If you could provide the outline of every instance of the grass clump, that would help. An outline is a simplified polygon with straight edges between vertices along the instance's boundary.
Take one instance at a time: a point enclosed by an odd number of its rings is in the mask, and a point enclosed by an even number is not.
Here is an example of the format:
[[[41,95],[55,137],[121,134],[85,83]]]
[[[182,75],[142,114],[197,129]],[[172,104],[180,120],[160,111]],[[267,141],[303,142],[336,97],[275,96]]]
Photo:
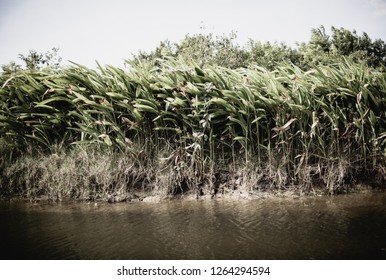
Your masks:
[[[8,163],[2,171],[2,178],[6,179],[2,186],[2,195],[15,195],[27,198],[45,198],[55,200],[69,199],[90,200],[103,200],[122,201],[135,198],[135,193],[148,191],[153,187],[149,184],[152,173],[148,166],[146,169],[134,163],[133,158],[120,154],[116,154],[106,148],[95,149],[95,147],[78,146],[74,148],[66,150],[59,150],[53,153],[30,151],[17,158],[14,162]]]

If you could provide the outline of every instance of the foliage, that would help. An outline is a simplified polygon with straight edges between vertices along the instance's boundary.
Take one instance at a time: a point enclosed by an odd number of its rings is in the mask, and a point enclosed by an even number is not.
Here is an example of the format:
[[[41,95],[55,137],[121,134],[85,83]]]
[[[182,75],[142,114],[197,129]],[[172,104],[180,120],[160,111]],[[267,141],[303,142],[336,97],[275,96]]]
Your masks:
[[[157,161],[162,151],[169,150],[168,155],[163,158],[181,178],[181,182],[188,179],[181,174],[191,174],[190,178],[195,178],[191,186],[197,186],[212,169],[230,168],[236,170],[241,166],[260,166],[262,170],[268,170],[262,181],[265,185],[280,187],[296,184],[306,184],[309,188],[315,180],[324,183],[331,192],[341,188],[351,176],[377,170],[383,170],[386,150],[386,98],[386,74],[350,60],[331,66],[319,66],[310,71],[304,71],[294,65],[284,64],[271,71],[261,67],[233,69],[216,66],[202,68],[193,61],[187,62],[170,58],[159,60],[157,69],[146,65],[134,65],[129,72],[110,66],[102,67],[97,71],[78,65],[65,69],[59,74],[54,74],[48,69],[37,71],[22,71],[3,84],[1,92],[0,130],[1,137],[22,145],[38,144],[47,148],[57,145],[66,146],[72,143],[84,144],[93,143],[131,154],[141,163],[143,153],[149,161]]]
[[[308,44],[302,43],[299,48],[300,53],[302,53],[305,59],[300,63],[302,67],[311,67],[318,64],[325,64],[339,62],[342,58],[347,57],[352,59],[355,61],[363,61],[369,66],[374,68],[386,66],[386,43],[380,39],[372,40],[366,32],[360,37],[355,30],[352,32],[346,29],[331,27],[332,32],[331,36],[327,35],[325,29],[322,25],[321,27],[313,29],[310,41]]]
[[[136,63],[139,61],[148,63],[152,65],[157,65],[157,60],[167,57],[172,57],[187,61],[192,59],[201,67],[211,65],[216,65],[229,68],[233,68],[246,67],[248,59],[248,52],[236,44],[235,40],[237,37],[236,33],[232,33],[228,36],[220,36],[214,37],[213,34],[204,34],[186,35],[184,39],[179,43],[173,45],[168,41],[161,42],[159,46],[154,51],[149,54],[141,52],[131,61],[131,64]]]
[[[10,74],[15,73],[20,70],[30,70],[32,71],[39,70],[45,67],[49,67],[53,69],[58,69],[60,66],[61,58],[58,54],[59,48],[53,48],[45,53],[40,53],[35,50],[30,50],[27,55],[19,54],[18,57],[24,64],[24,66],[16,63],[14,60],[9,63],[1,66],[2,70],[2,75],[3,77]]]
[[[25,69],[34,70],[38,70],[44,67],[50,67],[48,66],[55,68],[59,67],[61,59],[58,55],[58,48],[52,48],[52,50],[47,52],[44,54],[38,52],[34,50],[30,50],[28,55],[26,56],[20,54],[19,57],[25,64]]]
[[[213,34],[205,34],[187,35],[180,43],[172,44],[168,41],[161,42],[160,46],[154,51],[148,54],[143,52],[136,56],[131,62],[135,64],[139,61],[153,65],[157,65],[157,60],[167,57],[172,57],[186,61],[192,59],[201,67],[215,65],[234,69],[243,67],[244,68],[256,65],[273,70],[280,64],[284,62],[294,64],[304,70],[312,69],[316,65],[327,65],[340,62],[346,58],[349,58],[359,62],[363,61],[373,68],[386,66],[386,43],[380,39],[373,40],[365,33],[361,36],[357,34],[355,30],[351,32],[348,29],[331,27],[332,34],[328,35],[324,27],[320,26],[311,30],[311,37],[309,42],[299,43],[298,48],[294,48],[282,43],[264,43],[257,41],[251,40],[243,47],[236,44],[237,34],[233,33],[214,38]]]
[[[247,43],[247,52],[249,55],[248,60],[246,64],[250,66],[255,65],[266,68],[270,70],[274,70],[277,67],[283,63],[287,63],[296,65],[300,64],[302,59],[300,54],[297,50],[292,48],[288,46],[283,43],[279,44],[272,44],[268,42],[263,44],[263,43],[251,40]]]

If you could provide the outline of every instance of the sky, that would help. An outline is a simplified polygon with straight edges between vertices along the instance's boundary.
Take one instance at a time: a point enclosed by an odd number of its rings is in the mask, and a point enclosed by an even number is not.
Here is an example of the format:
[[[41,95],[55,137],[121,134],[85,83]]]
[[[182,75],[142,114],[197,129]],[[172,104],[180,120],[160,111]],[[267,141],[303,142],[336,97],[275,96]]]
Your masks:
[[[311,29],[323,25],[329,33],[331,26],[355,30],[360,34],[365,31],[372,39],[381,39],[386,41],[386,0],[264,0],[123,0],[0,0],[0,65],[17,60],[18,54],[28,54],[29,50],[35,50],[43,53],[58,46],[63,65],[68,65],[70,60],[89,67],[96,67],[95,60],[104,65],[124,66],[124,58],[129,58],[140,51],[148,52],[155,49],[161,41],[168,40],[173,43],[178,42],[187,34],[191,35],[202,32],[217,35],[229,34],[233,31],[237,33],[237,43],[243,45],[250,39],[266,42],[282,42],[295,46],[297,42],[305,42],[310,39]]]

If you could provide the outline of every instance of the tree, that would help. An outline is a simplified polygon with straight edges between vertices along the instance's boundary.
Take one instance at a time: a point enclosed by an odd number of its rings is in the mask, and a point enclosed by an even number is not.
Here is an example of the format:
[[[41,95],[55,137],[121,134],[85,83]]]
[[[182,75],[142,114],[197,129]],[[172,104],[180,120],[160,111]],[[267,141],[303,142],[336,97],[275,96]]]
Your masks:
[[[329,52],[331,47],[330,37],[327,35],[325,29],[323,25],[322,24],[319,28],[315,28],[311,29],[311,38],[309,43],[312,47],[320,52]]]
[[[34,50],[30,50],[28,55],[26,56],[19,54],[19,58],[25,63],[25,69],[33,70],[37,70],[46,67],[51,66],[49,67],[58,68],[59,66],[61,61],[61,57],[58,56],[58,48],[52,48],[51,50],[46,52],[45,54],[41,53],[38,52]]]
[[[53,48],[50,50],[43,54],[38,52],[34,50],[30,50],[27,55],[19,54],[18,57],[24,64],[24,66],[16,63],[14,60],[9,63],[1,66],[3,73],[9,73],[16,72],[20,70],[38,70],[45,67],[51,67],[57,70],[60,66],[61,58],[58,54],[59,48]]]
[[[247,67],[248,59],[248,53],[234,42],[237,37],[236,33],[232,33],[228,36],[226,35],[213,37],[215,36],[211,33],[209,34],[202,34],[186,35],[182,41],[178,43],[172,44],[168,41],[164,41],[153,51],[149,53],[142,52],[129,62],[134,64],[138,61],[149,63],[152,65],[157,65],[157,59],[167,57],[167,56],[176,58],[187,61],[191,59],[201,66],[216,65],[231,68]]]
[[[247,48],[249,56],[248,61],[248,65],[255,64],[266,68],[270,70],[274,70],[279,64],[286,63],[290,63],[298,65],[301,57],[299,55],[298,51],[288,46],[283,43],[279,44],[272,44],[268,42],[264,44],[258,41],[250,40],[247,45]]]
[[[359,36],[356,31],[352,31],[342,28],[331,27],[331,34],[327,34],[326,29],[322,25],[317,28],[311,29],[311,36],[309,42],[300,43],[297,48],[293,48],[283,43],[280,44],[267,42],[265,43],[250,39],[246,46],[239,46],[236,42],[237,34],[233,32],[228,35],[219,36],[215,36],[211,33],[207,34],[186,35],[184,39],[178,43],[172,44],[168,41],[161,42],[159,46],[152,52],[148,53],[141,53],[131,62],[135,64],[139,62],[156,66],[158,62],[157,58],[173,57],[187,61],[187,60],[192,59],[200,66],[216,65],[234,69],[242,67],[249,67],[255,64],[266,68],[272,71],[282,63],[290,63],[307,70],[319,65],[328,65],[340,62],[347,57],[358,62],[363,62],[374,68],[386,66],[386,44],[380,39],[372,41],[366,32]]]

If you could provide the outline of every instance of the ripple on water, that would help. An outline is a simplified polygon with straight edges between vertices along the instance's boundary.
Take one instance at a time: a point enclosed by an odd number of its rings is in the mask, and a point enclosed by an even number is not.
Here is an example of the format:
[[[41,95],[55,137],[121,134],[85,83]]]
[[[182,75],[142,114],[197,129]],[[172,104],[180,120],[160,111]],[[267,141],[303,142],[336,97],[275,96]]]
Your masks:
[[[0,220],[2,224],[2,238],[8,242],[2,242],[0,246],[2,259],[364,259],[386,259],[386,193],[372,193],[333,197],[273,198],[254,200],[169,201],[151,204],[142,203],[130,204],[101,204],[71,203],[54,204],[48,203],[0,202]]]

